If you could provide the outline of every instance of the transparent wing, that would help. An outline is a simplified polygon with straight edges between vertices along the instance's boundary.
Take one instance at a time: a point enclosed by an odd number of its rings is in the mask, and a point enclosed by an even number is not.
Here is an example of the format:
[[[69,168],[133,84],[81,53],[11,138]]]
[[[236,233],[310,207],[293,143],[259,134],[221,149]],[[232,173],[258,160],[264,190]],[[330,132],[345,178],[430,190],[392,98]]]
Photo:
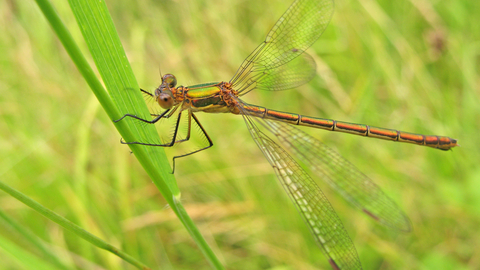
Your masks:
[[[274,69],[286,64],[300,55],[320,37],[328,24],[333,14],[334,4],[333,0],[296,0],[292,4],[277,22],[267,35],[265,41],[256,48],[244,61],[234,76],[230,81],[237,90],[241,93],[247,92],[253,90],[252,84],[269,76],[258,76],[263,73],[272,74]],[[280,89],[270,88],[267,90],[278,90]]]
[[[284,65],[273,69],[259,69],[255,72],[252,72],[239,91],[239,96],[242,96],[254,89],[277,91],[295,88],[308,82],[316,75],[316,64],[312,57],[306,53],[305,53]]]
[[[282,145],[293,153],[313,171],[318,176],[325,181],[336,190],[353,205],[381,223],[390,227],[403,231],[411,231],[410,221],[395,203],[369,178],[361,172],[352,164],[335,151],[328,147],[323,143],[291,125],[278,121],[264,120],[269,129],[278,139]]]
[[[262,132],[258,128],[250,117],[248,117],[239,105],[239,110],[241,111],[248,128],[254,140],[273,168],[282,185],[299,212],[312,233],[324,254],[328,257],[331,265],[334,269],[362,269],[361,264],[354,246],[340,219],[323,193],[317,185],[290,155],[283,149]]]

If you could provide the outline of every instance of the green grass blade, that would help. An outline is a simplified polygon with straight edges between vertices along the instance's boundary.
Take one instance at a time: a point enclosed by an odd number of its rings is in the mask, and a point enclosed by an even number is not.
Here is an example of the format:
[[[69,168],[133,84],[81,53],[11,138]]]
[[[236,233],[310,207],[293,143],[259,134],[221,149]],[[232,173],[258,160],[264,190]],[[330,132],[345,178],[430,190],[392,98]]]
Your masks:
[[[19,243],[11,241],[11,240],[0,235],[0,251],[4,251],[0,254],[6,253],[9,254],[8,261],[14,261],[16,269],[28,269],[45,270],[66,269],[54,267],[57,265],[50,264],[38,257],[29,252],[25,249],[19,245]],[[2,257],[2,264],[6,263],[7,259]]]
[[[19,224],[14,220],[9,217],[3,210],[0,210],[0,218],[4,220],[11,227],[15,230],[32,244],[40,251],[44,258],[48,258],[49,261],[59,269],[67,270],[71,268],[62,263],[56,255],[54,251],[51,250],[43,244],[41,240],[37,237],[30,231],[20,224]]]
[[[66,28],[47,0],[36,0],[72,59],[90,86],[111,119],[118,119],[125,113],[132,113],[144,118],[151,117],[141,94],[137,83],[120,41],[105,3],[101,1],[81,1],[73,0],[69,1],[78,23],[101,76],[113,102],[105,91],[96,77]],[[180,202],[180,193],[163,149],[159,147],[148,147],[136,145],[129,145],[135,155],[155,184],[191,235],[194,240],[212,265],[219,270],[224,268],[204,239]],[[115,125],[123,138],[128,141],[154,141],[159,138],[154,126],[138,126],[128,121],[121,121]]]
[[[0,189],[4,191],[13,197],[35,210],[39,213],[58,224],[64,228],[100,248],[109,251],[135,266],[139,269],[150,269],[134,258],[125,253],[113,246],[107,243],[101,239],[93,235],[66,219],[58,215],[54,212],[48,209],[42,205],[9,186],[4,183],[0,182]]]

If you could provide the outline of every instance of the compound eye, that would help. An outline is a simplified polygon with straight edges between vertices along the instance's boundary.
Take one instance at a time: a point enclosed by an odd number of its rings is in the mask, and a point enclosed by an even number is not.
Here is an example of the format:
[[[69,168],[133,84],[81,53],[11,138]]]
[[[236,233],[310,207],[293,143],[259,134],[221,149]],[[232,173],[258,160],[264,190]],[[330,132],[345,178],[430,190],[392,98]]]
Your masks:
[[[174,100],[172,96],[167,93],[160,93],[162,94],[158,95],[157,100],[158,104],[164,109],[169,109],[173,106],[174,102]]]
[[[162,77],[162,82],[167,85],[171,88],[175,87],[177,83],[177,81],[174,75],[170,74],[167,74]]]

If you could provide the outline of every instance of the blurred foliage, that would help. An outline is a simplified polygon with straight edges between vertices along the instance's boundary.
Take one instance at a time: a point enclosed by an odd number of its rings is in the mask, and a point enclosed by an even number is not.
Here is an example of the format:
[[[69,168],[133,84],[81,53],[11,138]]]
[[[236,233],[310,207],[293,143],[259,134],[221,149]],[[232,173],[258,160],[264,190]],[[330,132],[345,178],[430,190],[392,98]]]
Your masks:
[[[297,90],[278,92],[253,92],[244,97],[246,101],[280,110],[419,133],[445,135],[458,139],[461,146],[447,152],[421,147],[311,129],[307,130],[338,151],[382,187],[410,217],[414,229],[412,233],[404,234],[381,227],[365,215],[353,210],[336,194],[320,183],[353,239],[364,269],[479,269],[480,217],[480,142],[477,132],[480,128],[480,25],[474,20],[480,12],[480,3],[473,1],[399,1],[347,0],[336,2],[336,10],[330,26],[310,50],[317,63],[318,76],[308,85]],[[0,175],[0,179],[155,269],[210,269],[209,265],[126,146],[119,144],[120,138],[33,1],[0,1]],[[283,192],[267,162],[250,137],[241,118],[233,115],[208,115],[198,113],[198,117],[214,142],[214,148],[177,161],[176,173],[185,207],[228,269],[330,269],[300,217]],[[289,5],[291,1],[268,0],[178,0],[174,1],[106,1],[140,85],[145,89],[152,89],[160,83],[159,72],[175,74],[181,86],[230,79],[243,59],[261,42],[268,31]],[[0,209],[47,244],[71,269],[134,269],[118,258],[77,238],[5,194],[0,193]],[[50,261],[7,223],[0,219],[0,269],[28,269],[33,261]],[[54,5],[85,53],[89,55],[73,16],[65,1],[54,0]]]

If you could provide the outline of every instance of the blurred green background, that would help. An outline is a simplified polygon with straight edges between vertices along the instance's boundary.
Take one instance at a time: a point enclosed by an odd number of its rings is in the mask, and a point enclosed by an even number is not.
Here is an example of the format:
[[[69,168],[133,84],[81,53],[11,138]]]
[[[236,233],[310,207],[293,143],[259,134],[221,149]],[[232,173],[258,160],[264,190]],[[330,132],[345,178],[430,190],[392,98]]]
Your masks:
[[[309,50],[316,60],[318,76],[309,84],[296,90],[277,92],[253,92],[244,97],[245,101],[280,110],[425,134],[445,135],[458,139],[461,147],[445,152],[434,149],[312,129],[304,129],[335,149],[383,188],[410,217],[414,230],[410,233],[399,233],[383,227],[346,204],[344,200],[317,179],[351,235],[365,269],[480,269],[480,151],[478,131],[480,127],[480,25],[477,17],[480,12],[480,3],[476,1],[403,0],[399,1],[346,0],[336,2],[335,14],[324,35]],[[207,262],[127,147],[119,143],[120,136],[98,103],[34,2],[5,0],[0,3],[0,179],[39,202],[155,269],[211,269]],[[177,161],[176,175],[185,207],[227,269],[331,269],[306,227],[275,178],[273,171],[251,138],[241,118],[233,115],[209,115],[198,113],[199,118],[215,144],[213,148]],[[230,79],[242,61],[260,42],[291,2],[276,0],[178,0],[174,1],[106,1],[140,85],[145,89],[154,89],[160,82],[159,72],[175,74],[181,86]],[[118,258],[83,241],[0,191],[0,211],[43,240],[70,269],[134,269]],[[36,269],[32,265],[51,265],[49,261],[17,231],[0,218],[0,269]],[[89,55],[73,16],[65,1],[54,0],[54,5],[85,53]]]

